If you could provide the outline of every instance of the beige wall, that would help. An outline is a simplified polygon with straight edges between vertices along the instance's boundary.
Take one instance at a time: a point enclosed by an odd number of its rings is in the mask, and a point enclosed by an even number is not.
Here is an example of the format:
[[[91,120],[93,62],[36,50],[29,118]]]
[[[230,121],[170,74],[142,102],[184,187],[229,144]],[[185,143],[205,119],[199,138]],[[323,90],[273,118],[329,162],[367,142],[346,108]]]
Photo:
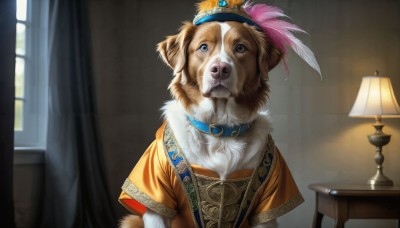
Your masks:
[[[278,146],[284,155],[305,198],[306,203],[280,219],[281,227],[311,227],[314,206],[314,195],[307,187],[310,183],[340,181],[363,183],[374,174],[374,149],[368,142],[366,136],[373,132],[371,119],[349,119],[348,114],[354,101],[363,76],[372,74],[378,68],[382,75],[391,77],[397,98],[400,99],[400,2],[396,0],[275,0],[266,2],[283,8],[296,24],[308,31],[309,35],[300,35],[301,39],[313,50],[320,64],[323,75],[322,81],[317,74],[296,56],[292,53],[287,57],[290,73],[286,81],[283,67],[279,66],[271,72],[271,90],[269,106],[274,128],[273,136]],[[155,52],[155,45],[167,35],[174,34],[183,20],[191,20],[194,14],[194,1],[183,0],[175,1],[90,0],[90,6],[95,72],[97,82],[101,127],[107,163],[109,185],[113,195],[116,209],[120,217],[128,212],[116,203],[120,187],[141,154],[152,140],[155,132],[161,121],[159,108],[170,97],[166,89],[172,73],[164,65]],[[388,126],[383,130],[392,136],[391,144],[384,147],[385,162],[383,171],[400,186],[400,119],[383,120]],[[396,227],[395,221],[350,221],[346,227]],[[332,220],[324,218],[323,227],[332,227]]]

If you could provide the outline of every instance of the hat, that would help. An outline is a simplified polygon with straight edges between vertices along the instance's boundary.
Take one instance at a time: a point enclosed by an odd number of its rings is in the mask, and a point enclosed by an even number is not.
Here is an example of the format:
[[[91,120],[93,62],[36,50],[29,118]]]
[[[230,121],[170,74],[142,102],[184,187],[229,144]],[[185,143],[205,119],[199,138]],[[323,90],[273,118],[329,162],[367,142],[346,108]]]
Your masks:
[[[288,51],[288,47],[292,49],[306,62],[321,75],[320,67],[319,66],[312,51],[297,38],[294,36],[293,32],[307,33],[295,25],[281,19],[286,16],[281,9],[263,4],[254,4],[250,3],[245,0],[205,0],[197,4],[197,8],[198,12],[193,21],[193,25],[200,25],[207,22],[218,21],[220,22],[233,21],[244,23],[254,26],[265,34],[268,40],[282,52],[286,70],[288,69],[285,61],[285,57]]]

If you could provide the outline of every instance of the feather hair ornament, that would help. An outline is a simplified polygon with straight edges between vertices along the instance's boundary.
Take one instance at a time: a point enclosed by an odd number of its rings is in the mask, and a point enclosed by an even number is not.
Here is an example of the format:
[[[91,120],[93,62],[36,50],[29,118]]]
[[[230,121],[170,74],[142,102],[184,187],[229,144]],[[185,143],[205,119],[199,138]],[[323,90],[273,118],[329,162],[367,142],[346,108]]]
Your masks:
[[[244,9],[246,12],[257,24],[264,32],[271,41],[273,43],[281,50],[284,57],[287,53],[287,47],[291,48],[307,63],[321,75],[321,70],[312,51],[306,46],[297,38],[293,34],[292,32],[296,32],[307,33],[295,25],[280,19],[280,17],[287,17],[281,9],[263,4],[259,4],[253,5],[250,3],[246,2]],[[286,63],[285,66],[287,68]]]
[[[250,3],[245,0],[205,0],[197,4],[198,13],[192,22],[196,25],[199,25],[205,22],[214,21],[237,21],[243,23],[247,23],[254,26],[259,30],[265,33],[268,38],[283,54],[283,60],[286,72],[288,72],[288,68],[285,59],[289,47],[314,69],[321,75],[321,70],[312,51],[297,38],[294,36],[293,32],[307,33],[295,25],[281,19],[283,17],[287,17],[281,9],[263,4],[254,4]]]

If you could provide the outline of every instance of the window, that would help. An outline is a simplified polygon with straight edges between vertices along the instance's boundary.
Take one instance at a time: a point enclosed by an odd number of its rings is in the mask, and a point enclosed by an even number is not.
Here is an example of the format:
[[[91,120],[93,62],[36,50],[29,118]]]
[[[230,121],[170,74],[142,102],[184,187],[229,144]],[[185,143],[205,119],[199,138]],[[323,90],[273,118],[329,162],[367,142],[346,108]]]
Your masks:
[[[15,139],[15,147],[44,147],[45,143],[45,138],[47,118],[47,34],[48,20],[47,1],[27,0],[17,0],[17,10],[16,15],[17,19],[16,28],[16,48],[15,52],[16,56],[15,79],[15,123],[14,127]]]
[[[23,116],[24,108],[24,92],[25,84],[24,86],[25,72],[25,63],[27,59],[26,46],[26,42],[27,38],[27,32],[28,34],[30,29],[27,24],[31,22],[27,20],[27,0],[17,0],[17,10],[16,15],[17,19],[16,30],[16,50],[15,83],[15,124],[14,129],[17,131],[22,131],[24,122]]]

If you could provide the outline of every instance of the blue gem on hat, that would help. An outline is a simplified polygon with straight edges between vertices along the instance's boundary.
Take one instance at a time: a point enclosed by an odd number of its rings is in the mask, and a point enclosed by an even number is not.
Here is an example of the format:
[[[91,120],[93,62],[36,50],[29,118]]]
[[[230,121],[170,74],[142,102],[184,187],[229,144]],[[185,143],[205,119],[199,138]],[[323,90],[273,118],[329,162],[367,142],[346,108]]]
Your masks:
[[[221,7],[227,7],[228,5],[227,1],[225,0],[219,0],[218,2],[218,6]]]

